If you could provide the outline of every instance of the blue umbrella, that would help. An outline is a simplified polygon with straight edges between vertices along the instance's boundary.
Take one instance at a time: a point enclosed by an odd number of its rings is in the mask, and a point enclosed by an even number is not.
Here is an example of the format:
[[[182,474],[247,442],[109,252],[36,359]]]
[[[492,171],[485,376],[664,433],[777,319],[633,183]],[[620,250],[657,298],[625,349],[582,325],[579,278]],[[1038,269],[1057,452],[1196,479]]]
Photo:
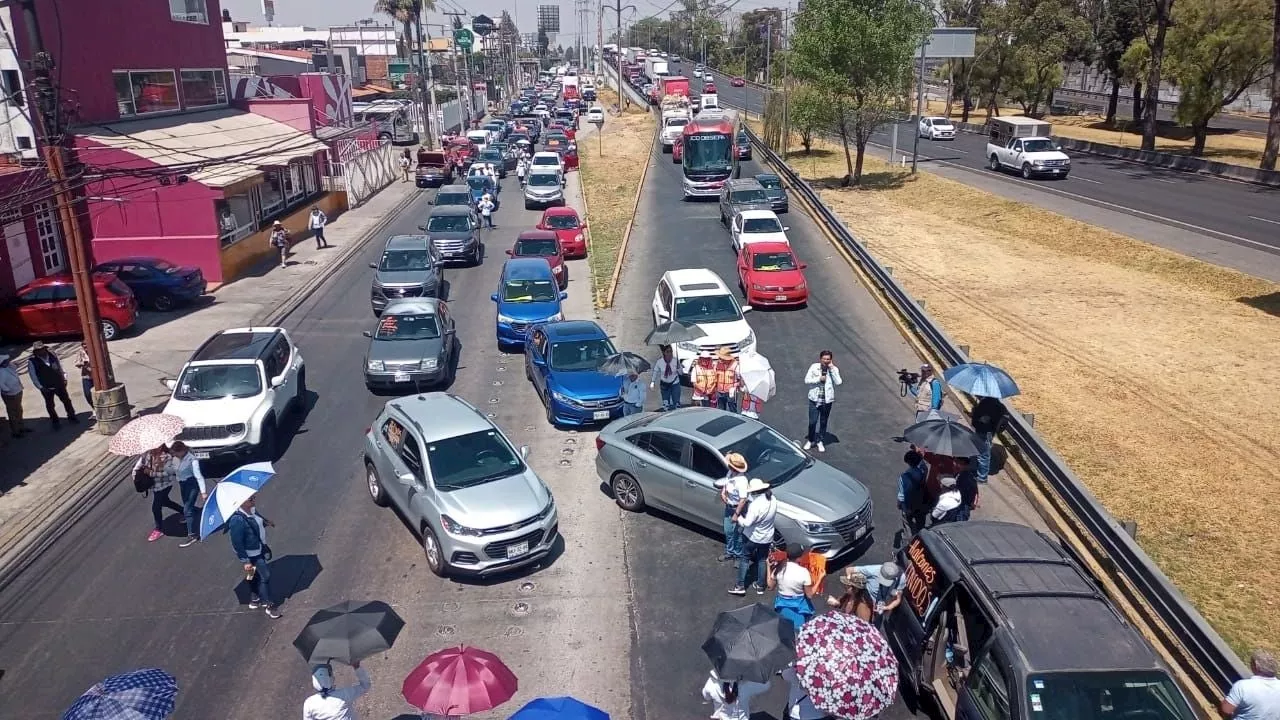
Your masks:
[[[965,363],[944,370],[944,378],[949,385],[973,396],[981,397],[1004,398],[1020,394],[1020,390],[1011,376],[1001,368],[985,363]]]
[[[571,697],[551,697],[532,700],[511,716],[508,720],[609,720],[609,715],[605,712]]]
[[[203,508],[200,526],[202,540],[223,526],[233,513],[247,500],[258,492],[276,474],[270,462],[259,462],[242,466],[233,471],[215,486]]]
[[[155,668],[145,668],[107,678],[89,689],[64,713],[61,720],[163,720],[173,714],[178,686],[175,678],[165,671]]]

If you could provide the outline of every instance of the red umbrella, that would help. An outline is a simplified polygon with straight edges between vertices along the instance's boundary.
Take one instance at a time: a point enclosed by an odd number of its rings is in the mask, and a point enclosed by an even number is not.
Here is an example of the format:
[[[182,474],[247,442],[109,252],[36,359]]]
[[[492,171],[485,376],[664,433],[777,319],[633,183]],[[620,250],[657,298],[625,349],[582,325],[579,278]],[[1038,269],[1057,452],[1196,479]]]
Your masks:
[[[432,653],[405,678],[401,693],[410,704],[429,714],[449,716],[466,715],[490,710],[512,698],[518,687],[518,680],[508,667],[494,654],[474,648],[461,646]]]
[[[800,684],[809,694],[809,699],[819,711],[847,720],[870,720],[890,706],[898,694],[898,664],[883,635],[871,624],[851,614],[835,612],[815,617],[801,627],[797,635],[795,668]]]

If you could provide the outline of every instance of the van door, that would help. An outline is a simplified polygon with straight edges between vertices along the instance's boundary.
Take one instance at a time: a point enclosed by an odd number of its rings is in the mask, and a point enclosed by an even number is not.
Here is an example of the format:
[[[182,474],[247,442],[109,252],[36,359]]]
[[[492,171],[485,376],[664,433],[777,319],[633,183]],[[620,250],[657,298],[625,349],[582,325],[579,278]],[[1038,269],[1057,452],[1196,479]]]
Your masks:
[[[986,649],[973,661],[966,678],[959,700],[957,716],[965,720],[1009,720],[1013,717],[1012,710],[1013,698],[1017,697],[1012,680],[1015,673],[994,642],[991,647]],[[1039,698],[1033,687],[1030,697],[1033,711],[1043,710],[1043,706],[1039,706]]]
[[[904,675],[919,690],[922,684],[928,686],[927,673],[923,672],[925,651],[939,599],[948,589],[948,582],[930,556],[922,540],[917,535],[899,554],[898,562],[904,568],[905,586],[903,599],[887,618],[886,635],[899,660],[905,667]]]

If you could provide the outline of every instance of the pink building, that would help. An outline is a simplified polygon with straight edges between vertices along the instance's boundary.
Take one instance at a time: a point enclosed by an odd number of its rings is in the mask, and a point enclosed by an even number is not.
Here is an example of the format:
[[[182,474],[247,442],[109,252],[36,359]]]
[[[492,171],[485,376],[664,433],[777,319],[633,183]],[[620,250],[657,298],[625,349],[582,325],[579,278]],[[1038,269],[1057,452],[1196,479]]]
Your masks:
[[[46,49],[55,55],[64,102],[73,107],[73,146],[88,179],[83,192],[87,210],[81,213],[98,262],[131,255],[155,255],[179,264],[199,266],[212,283],[232,280],[272,253],[267,241],[268,228],[275,219],[284,222],[297,238],[305,232],[305,218],[311,206],[319,205],[331,216],[345,208],[345,197],[324,193],[322,180],[327,148],[315,138],[310,108],[267,108],[259,115],[251,104],[233,107],[218,0],[55,0],[35,0]],[[31,58],[22,17],[16,11],[12,19],[19,59]]]

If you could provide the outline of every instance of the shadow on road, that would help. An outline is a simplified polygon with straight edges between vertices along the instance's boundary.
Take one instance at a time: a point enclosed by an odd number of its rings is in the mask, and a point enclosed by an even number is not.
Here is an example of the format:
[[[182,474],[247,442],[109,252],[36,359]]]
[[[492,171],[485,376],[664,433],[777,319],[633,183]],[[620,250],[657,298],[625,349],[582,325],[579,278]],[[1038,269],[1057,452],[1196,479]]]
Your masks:
[[[308,589],[323,570],[317,555],[313,554],[279,556],[269,564],[270,575],[268,581],[277,602],[286,602],[298,594]],[[234,590],[240,604],[247,605],[250,598],[250,589],[248,584],[242,577]]]

